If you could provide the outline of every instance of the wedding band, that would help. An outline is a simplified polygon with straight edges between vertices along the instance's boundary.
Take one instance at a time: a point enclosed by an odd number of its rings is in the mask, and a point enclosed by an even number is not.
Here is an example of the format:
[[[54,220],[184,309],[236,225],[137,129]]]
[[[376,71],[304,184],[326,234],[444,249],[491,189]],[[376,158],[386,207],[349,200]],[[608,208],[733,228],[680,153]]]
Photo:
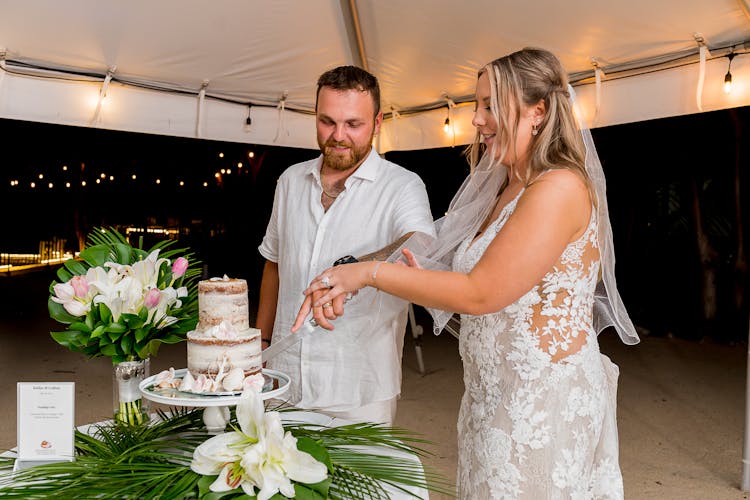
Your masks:
[[[345,303],[350,301],[351,300],[353,296],[351,292],[347,292],[345,299]]]
[[[314,327],[317,327],[318,325],[317,320],[316,322],[315,318],[311,318],[309,321],[309,324]]]
[[[321,283],[327,288],[331,288],[331,286],[330,281],[328,276],[324,276],[321,280]]]
[[[330,308],[332,307],[332,303],[330,302],[328,302],[322,305],[323,308]]]

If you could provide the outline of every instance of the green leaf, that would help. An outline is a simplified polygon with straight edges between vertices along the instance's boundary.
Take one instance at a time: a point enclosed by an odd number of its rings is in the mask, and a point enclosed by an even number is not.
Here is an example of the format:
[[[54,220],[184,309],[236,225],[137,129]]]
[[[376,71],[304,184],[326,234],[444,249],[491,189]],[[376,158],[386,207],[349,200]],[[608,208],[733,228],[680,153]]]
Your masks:
[[[101,302],[98,306],[99,315],[102,322],[106,323],[110,323],[112,320],[112,313],[108,306]]]
[[[79,321],[80,318],[72,315],[66,311],[63,305],[53,301],[50,297],[47,304],[48,306],[48,311],[51,318],[61,323],[66,324],[70,324],[74,322]]]
[[[121,321],[125,322],[130,330],[134,330],[140,328],[144,325],[145,321],[139,315],[130,313],[123,313],[120,318]]]
[[[102,346],[101,345],[99,349],[102,355],[114,357],[114,356],[118,355],[118,353],[117,348],[115,344],[106,344]]]
[[[94,245],[82,250],[79,255],[84,261],[92,267],[102,266],[106,262],[111,260],[112,253],[109,247],[105,245]]]
[[[200,478],[197,483],[198,488],[199,492],[199,497],[203,498],[202,497],[210,492],[210,486],[216,479],[219,475],[208,476],[210,475],[205,475]]]
[[[303,436],[297,437],[297,448],[301,451],[307,452],[309,454],[318,461],[326,465],[329,471],[333,471],[333,466],[329,455],[325,447],[319,442],[309,437]]]
[[[113,354],[108,356],[112,357],[111,358],[113,366],[119,363],[130,360],[129,357],[121,354]]]
[[[243,494],[238,494],[237,491],[241,492],[244,490],[238,489],[225,492],[211,492],[206,495],[202,497],[201,496],[202,500],[215,500],[223,498],[230,498],[234,500],[255,499],[258,497],[254,496],[250,496]]]
[[[116,261],[120,264],[131,264],[137,261],[137,259],[134,259],[132,255],[133,253],[132,248],[126,243],[118,243],[113,246],[116,256]]]
[[[174,344],[185,341],[186,337],[183,335],[170,334],[160,339],[161,342],[167,344]]]
[[[112,345],[117,346],[119,342],[112,342],[108,335],[104,334],[98,337],[90,336],[90,343],[94,343],[100,347],[100,348],[108,345]]]
[[[82,264],[81,262],[74,259],[67,259],[62,265],[73,275],[85,275],[87,271],[88,267]]]
[[[156,329],[149,325],[145,325],[145,326],[134,331],[135,341],[139,343],[146,339],[151,331]]]
[[[81,351],[79,346],[85,345],[88,339],[88,336],[78,331],[69,331],[57,332],[50,332],[50,334],[55,341],[59,344],[75,352]]]
[[[312,486],[299,483],[294,483],[295,496],[295,500],[325,500],[328,496],[328,486],[331,482],[330,478],[318,484],[326,483],[325,491],[319,491]],[[282,499],[286,497],[281,496]]]
[[[93,310],[89,312],[86,317],[85,322],[88,327],[89,331],[93,330],[95,323],[95,314],[96,316],[95,310]]]
[[[133,344],[134,342],[132,333],[129,332],[122,336],[120,340],[120,345],[123,353],[127,355],[132,354],[133,350]]]
[[[123,333],[128,330],[128,326],[122,323],[118,322],[115,322],[110,324],[106,327],[106,331],[109,333],[119,333],[119,334]]]
[[[91,333],[91,329],[85,322],[77,321],[75,322],[70,324],[69,330],[76,330],[89,334]]]
[[[68,271],[63,264],[63,266],[59,267],[56,274],[59,279],[61,283],[66,283],[72,278],[73,274]],[[50,293],[52,293],[52,288],[56,283],[54,280],[50,286]]]
[[[99,324],[92,331],[90,336],[92,339],[101,337],[105,332],[105,325],[103,324]]]

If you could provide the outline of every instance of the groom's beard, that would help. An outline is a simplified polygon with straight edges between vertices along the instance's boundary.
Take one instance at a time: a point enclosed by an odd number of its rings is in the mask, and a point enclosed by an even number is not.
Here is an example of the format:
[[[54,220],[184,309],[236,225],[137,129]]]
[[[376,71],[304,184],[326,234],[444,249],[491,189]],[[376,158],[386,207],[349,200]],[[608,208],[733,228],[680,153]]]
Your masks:
[[[369,141],[365,144],[358,147],[351,143],[344,141],[337,141],[329,139],[324,145],[322,149],[324,166],[341,171],[345,171],[357,166],[366,158],[370,151],[372,138],[375,134],[372,134]],[[334,147],[345,147],[349,149],[342,153],[334,151]]]

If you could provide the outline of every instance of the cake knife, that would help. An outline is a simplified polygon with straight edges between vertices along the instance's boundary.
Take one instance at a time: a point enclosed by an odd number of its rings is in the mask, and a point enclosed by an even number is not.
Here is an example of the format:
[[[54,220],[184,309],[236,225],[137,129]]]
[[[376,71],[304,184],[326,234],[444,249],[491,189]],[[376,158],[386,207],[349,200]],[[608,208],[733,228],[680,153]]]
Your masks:
[[[265,363],[276,356],[283,351],[289,348],[308,336],[313,332],[315,328],[310,320],[303,323],[302,328],[296,333],[286,337],[277,342],[273,342],[270,346],[261,352],[261,358],[263,363]]]

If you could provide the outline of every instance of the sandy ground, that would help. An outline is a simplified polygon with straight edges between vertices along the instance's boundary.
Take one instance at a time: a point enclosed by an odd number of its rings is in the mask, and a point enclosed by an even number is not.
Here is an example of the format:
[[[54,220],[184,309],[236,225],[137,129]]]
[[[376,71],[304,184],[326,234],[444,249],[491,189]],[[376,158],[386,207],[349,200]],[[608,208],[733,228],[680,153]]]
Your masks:
[[[599,338],[603,350],[621,369],[618,408],[621,453],[620,460],[624,478],[626,499],[747,499],[749,494],[740,490],[744,430],[747,345],[730,346],[665,338],[646,337],[636,346],[624,346],[615,335],[606,333]],[[60,325],[47,318],[46,303],[48,279],[0,278],[0,450],[14,447],[16,440],[16,381],[74,381],[76,385],[76,425],[107,419],[112,413],[112,372],[110,360],[103,358],[89,360],[58,345],[48,335]],[[434,455],[424,460],[424,464],[441,472],[452,481],[455,477],[456,455],[456,418],[463,387],[456,339],[447,333],[435,338],[431,333],[423,335],[421,342],[425,373],[419,373],[414,340],[407,329],[403,368],[403,393],[399,403],[396,425],[421,434],[433,443],[427,447]],[[184,367],[185,345],[164,346],[152,361],[151,374],[170,367]],[[428,327],[428,320],[418,311],[417,320]],[[433,500],[447,497],[432,495]]]

